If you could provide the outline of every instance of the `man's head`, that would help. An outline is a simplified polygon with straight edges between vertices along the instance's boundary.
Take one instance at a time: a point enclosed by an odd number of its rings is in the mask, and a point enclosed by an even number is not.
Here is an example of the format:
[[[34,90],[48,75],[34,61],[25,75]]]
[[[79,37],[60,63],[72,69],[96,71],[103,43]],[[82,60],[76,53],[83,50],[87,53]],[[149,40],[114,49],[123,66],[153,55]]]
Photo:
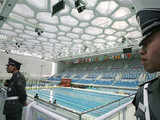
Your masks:
[[[7,71],[8,73],[12,73],[18,70],[20,70],[21,63],[20,63],[17,61],[11,58],[9,58],[8,61],[7,67]]]
[[[140,43],[139,45],[143,47],[141,49],[140,51],[142,63],[144,65],[144,69],[148,72],[152,73],[155,72],[160,71],[160,8],[148,8],[150,9],[145,9],[138,12],[137,15],[137,19],[140,25],[142,31],[143,39]]]

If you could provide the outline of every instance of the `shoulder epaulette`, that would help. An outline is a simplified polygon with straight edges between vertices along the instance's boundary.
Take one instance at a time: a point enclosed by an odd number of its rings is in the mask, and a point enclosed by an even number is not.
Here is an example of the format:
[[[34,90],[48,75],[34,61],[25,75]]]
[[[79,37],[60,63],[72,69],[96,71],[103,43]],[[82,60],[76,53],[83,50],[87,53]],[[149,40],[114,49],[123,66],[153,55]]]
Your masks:
[[[151,83],[160,78],[155,78],[155,79],[145,82],[139,85],[139,87],[141,87],[145,85],[147,83]]]

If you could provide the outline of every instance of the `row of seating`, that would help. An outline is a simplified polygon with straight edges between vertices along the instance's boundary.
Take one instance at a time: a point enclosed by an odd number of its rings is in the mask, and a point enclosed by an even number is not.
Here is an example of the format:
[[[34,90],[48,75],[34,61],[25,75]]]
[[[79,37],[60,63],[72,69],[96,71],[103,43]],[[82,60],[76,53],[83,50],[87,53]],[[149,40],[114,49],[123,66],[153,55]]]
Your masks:
[[[63,78],[67,78],[72,79],[72,83],[91,84],[106,85],[121,86],[132,87],[136,87],[141,81],[139,83],[138,79],[140,78],[141,74],[146,74],[144,71],[143,67],[140,63],[140,60],[138,59],[134,59],[136,60],[129,60],[123,61],[125,60],[114,61],[104,62],[100,62],[93,64],[87,63],[81,64],[71,65],[71,67],[66,69],[67,70],[62,73],[60,73],[49,78],[48,80],[60,81]],[[155,74],[147,74],[146,77],[147,80],[151,79],[155,77]]]

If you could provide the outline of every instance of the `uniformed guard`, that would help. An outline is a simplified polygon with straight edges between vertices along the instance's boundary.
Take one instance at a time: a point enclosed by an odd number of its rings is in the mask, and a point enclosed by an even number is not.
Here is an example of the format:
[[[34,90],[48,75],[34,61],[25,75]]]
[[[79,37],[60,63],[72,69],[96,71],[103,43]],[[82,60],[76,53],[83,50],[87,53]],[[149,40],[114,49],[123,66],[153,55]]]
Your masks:
[[[7,88],[7,96],[4,106],[3,114],[4,113],[6,117],[6,120],[21,120],[22,118],[22,116],[23,106],[26,105],[26,99],[27,97],[25,87],[26,87],[26,83],[25,78],[22,73],[19,72],[21,64],[22,63],[20,63],[15,60],[11,58],[9,58],[7,66],[7,71],[8,73],[12,73],[12,75],[11,79],[6,81],[4,84]]]
[[[145,71],[149,72],[150,73],[154,73],[160,71],[160,8],[145,8],[147,9],[140,10],[137,14],[137,21],[139,22],[142,32],[143,38],[139,45],[143,47],[141,49],[140,52],[141,58],[141,62],[144,66]],[[133,101],[133,105],[134,104],[136,109],[136,113],[135,114],[138,120],[160,120],[160,77],[158,77],[141,85],[140,86]]]

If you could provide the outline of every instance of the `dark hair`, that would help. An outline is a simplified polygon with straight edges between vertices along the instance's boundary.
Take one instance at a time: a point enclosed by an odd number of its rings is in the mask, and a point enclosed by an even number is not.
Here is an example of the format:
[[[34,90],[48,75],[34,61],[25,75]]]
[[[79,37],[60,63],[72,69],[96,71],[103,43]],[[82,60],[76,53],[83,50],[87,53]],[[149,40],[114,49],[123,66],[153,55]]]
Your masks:
[[[20,66],[14,66],[18,69],[16,70],[20,70]]]
[[[152,31],[151,37],[153,35],[154,35],[160,31],[160,26],[156,26]]]
[[[152,37],[154,37],[154,35],[158,33],[159,31],[160,33],[160,26],[156,26],[153,30],[152,28],[152,33],[148,36],[145,38],[144,39],[141,44],[140,46],[143,45],[144,47],[144,44],[149,43],[152,41]]]

